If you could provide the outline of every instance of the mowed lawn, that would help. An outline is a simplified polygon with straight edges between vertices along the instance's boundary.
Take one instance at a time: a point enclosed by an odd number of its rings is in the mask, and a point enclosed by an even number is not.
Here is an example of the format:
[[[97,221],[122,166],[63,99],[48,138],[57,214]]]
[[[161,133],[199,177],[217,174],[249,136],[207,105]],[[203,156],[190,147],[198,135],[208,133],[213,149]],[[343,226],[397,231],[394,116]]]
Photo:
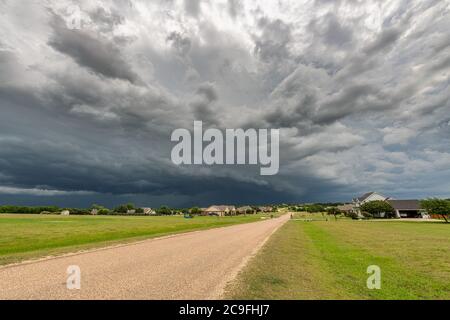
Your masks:
[[[27,259],[62,253],[123,242],[131,241],[170,234],[257,221],[261,220],[264,215],[255,215],[224,217],[196,217],[192,219],[185,219],[181,216],[151,217],[97,216],[68,216],[0,214],[0,264],[6,264]]]
[[[392,221],[367,221],[333,220],[327,221],[290,221],[277,231],[260,252],[227,288],[227,298],[236,299],[450,299],[450,224],[440,223]],[[381,269],[381,289],[369,290],[366,284],[368,276],[367,267],[371,265],[378,265]]]

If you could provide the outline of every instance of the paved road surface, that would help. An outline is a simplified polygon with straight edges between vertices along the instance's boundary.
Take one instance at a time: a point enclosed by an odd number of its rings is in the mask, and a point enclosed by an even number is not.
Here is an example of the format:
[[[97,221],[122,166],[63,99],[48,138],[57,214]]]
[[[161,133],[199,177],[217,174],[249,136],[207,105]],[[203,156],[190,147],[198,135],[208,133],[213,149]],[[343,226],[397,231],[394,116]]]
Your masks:
[[[0,267],[0,299],[212,299],[219,298],[226,283],[235,276],[248,259],[276,229],[289,219],[289,214],[279,218],[257,222],[190,233],[165,238],[148,240],[133,244],[103,249],[36,262],[4,267]],[[68,276],[66,272],[69,265],[78,265],[81,271],[81,290],[68,290],[66,283]]]

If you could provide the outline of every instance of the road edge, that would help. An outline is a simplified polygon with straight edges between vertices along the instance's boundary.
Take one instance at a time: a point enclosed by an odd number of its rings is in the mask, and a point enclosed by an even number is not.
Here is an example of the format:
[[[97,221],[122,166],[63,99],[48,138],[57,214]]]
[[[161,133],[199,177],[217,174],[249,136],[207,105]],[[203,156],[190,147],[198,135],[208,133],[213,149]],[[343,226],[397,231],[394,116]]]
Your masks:
[[[235,280],[239,274],[260,251],[272,236],[274,234],[291,219],[287,219],[281,223],[264,238],[253,250],[248,256],[244,258],[240,264],[235,268],[232,271],[216,289],[206,300],[225,300],[225,290],[227,285],[231,282]],[[287,213],[280,216],[275,219],[280,219],[288,215]]]

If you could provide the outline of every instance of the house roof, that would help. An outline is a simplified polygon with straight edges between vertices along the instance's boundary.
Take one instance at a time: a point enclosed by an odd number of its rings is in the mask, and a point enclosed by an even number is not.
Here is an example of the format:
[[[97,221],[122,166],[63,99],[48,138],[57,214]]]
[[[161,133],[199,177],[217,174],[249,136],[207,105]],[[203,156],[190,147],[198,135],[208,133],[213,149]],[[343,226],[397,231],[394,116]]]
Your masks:
[[[370,196],[376,192],[369,192],[367,193],[366,193],[356,199],[360,200],[358,201],[362,201],[366,199]]]
[[[214,205],[209,207],[204,211],[220,211],[235,210],[235,208],[234,206],[220,205]]]
[[[377,194],[382,197],[386,199],[390,199],[376,192],[368,192],[357,198],[356,199],[361,202],[365,200],[371,196],[375,194]]]
[[[242,211],[253,210],[252,207],[248,206],[243,206],[238,208],[237,209],[237,210]]]
[[[392,207],[397,210],[420,210],[421,208],[420,201],[418,200],[387,200],[389,204],[391,204]]]
[[[349,211],[353,210],[353,205],[351,204],[343,204],[345,205],[341,205],[337,206],[338,209],[342,211]]]

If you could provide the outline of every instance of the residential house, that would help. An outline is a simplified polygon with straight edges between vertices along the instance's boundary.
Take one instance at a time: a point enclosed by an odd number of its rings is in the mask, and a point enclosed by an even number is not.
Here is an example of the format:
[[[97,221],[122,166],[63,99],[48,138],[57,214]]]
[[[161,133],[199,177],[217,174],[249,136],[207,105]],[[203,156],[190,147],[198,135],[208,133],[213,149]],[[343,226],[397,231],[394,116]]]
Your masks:
[[[337,209],[342,212],[346,214],[348,214],[354,212],[354,205],[352,204],[343,204],[345,205],[341,205],[337,206]]]
[[[214,205],[205,209],[205,211],[204,211],[206,215],[225,216],[228,215],[234,215],[236,214],[236,210],[235,206],[223,205]]]
[[[68,210],[63,210],[62,212],[61,210],[61,215],[64,216],[69,216],[70,215],[70,211]]]
[[[398,200],[387,197],[375,192],[370,192],[365,194],[360,197],[353,199],[353,211],[360,215],[361,215],[360,207],[365,203],[372,201],[385,201],[391,205],[394,209],[396,219],[397,218],[421,218],[426,217],[426,212],[421,207],[420,201],[415,199],[407,200]],[[381,213],[375,218],[382,218],[386,217],[385,213]]]
[[[143,210],[144,215],[154,215],[156,214],[156,210],[155,212],[152,208],[144,207],[146,208],[142,208]]]
[[[269,206],[260,206],[262,207],[258,207],[259,211],[260,211],[264,213],[271,212],[273,211],[273,207]]]
[[[421,218],[424,216],[425,212],[421,207],[420,201],[418,200],[396,200],[390,199],[386,201],[394,208],[395,212],[395,216],[398,218]]]
[[[389,198],[382,195],[376,192],[368,192],[370,193],[366,193],[359,197],[353,199],[353,211],[359,215],[361,215],[361,212],[360,207],[364,204],[371,201],[385,201]]]
[[[255,212],[255,211],[252,207],[248,206],[243,206],[236,209],[236,210],[238,214],[254,214]]]

